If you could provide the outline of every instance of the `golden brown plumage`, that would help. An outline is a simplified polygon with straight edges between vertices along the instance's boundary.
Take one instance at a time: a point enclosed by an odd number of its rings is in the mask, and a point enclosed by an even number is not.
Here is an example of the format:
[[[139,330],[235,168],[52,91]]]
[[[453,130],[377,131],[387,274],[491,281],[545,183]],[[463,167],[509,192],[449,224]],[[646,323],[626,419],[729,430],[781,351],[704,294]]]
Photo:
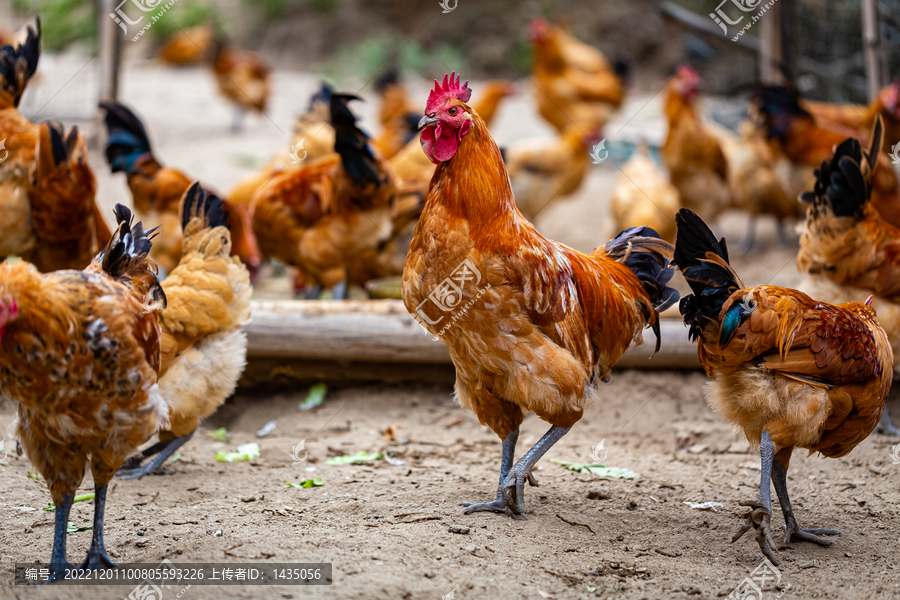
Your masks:
[[[678,189],[681,205],[697,212],[706,220],[711,220],[731,204],[731,195],[728,185],[728,165],[720,143],[706,128],[700,119],[695,104],[699,78],[690,67],[681,67],[665,88],[663,102],[668,125],[667,139],[661,149],[662,158],[669,171],[672,184]]]
[[[166,41],[159,52],[160,60],[166,63],[177,65],[183,65],[201,62],[206,58],[206,54],[212,46],[213,30],[209,24],[203,23],[190,28],[174,32]]]
[[[102,547],[102,518],[107,484],[128,455],[166,422],[168,409],[158,390],[157,377],[160,366],[160,332],[155,310],[165,306],[165,297],[154,275],[155,265],[146,257],[150,242],[138,224],[130,231],[131,215],[127,208],[116,205],[119,228],[104,251],[83,271],[59,271],[42,275],[28,263],[0,264],[0,390],[20,404],[16,433],[31,462],[46,481],[57,509],[53,556],[57,571],[64,566],[66,523],[73,496],[83,477],[88,458],[96,487],[94,535],[87,565],[111,564]]]
[[[682,209],[678,215],[675,260],[695,294],[683,298],[680,309],[698,346],[699,360],[712,380],[708,394],[710,406],[742,430],[750,443],[761,445],[762,475],[759,500],[743,504],[752,508],[736,539],[753,527],[762,552],[777,565],[769,524],[771,516],[770,484],[774,482],[786,522],[785,541],[810,541],[826,545],[833,542],[817,536],[830,530],[801,530],[792,513],[786,487],[786,475],[792,450],[797,446],[832,458],[846,455],[874,430],[882,414],[891,383],[893,355],[887,336],[869,305],[854,303],[832,305],[815,300],[800,291],[772,286],[746,287],[730,267],[724,240],[717,241],[707,226],[692,212]]]
[[[518,212],[500,152],[479,115],[465,103],[471,92],[454,76],[448,76],[433,90],[421,122],[423,149],[438,166],[406,260],[403,277],[403,297],[406,308],[430,333],[440,336],[448,348],[457,371],[456,392],[459,401],[504,440],[504,463],[498,500],[468,509],[525,512],[522,483],[545,450],[581,418],[585,405],[629,345],[641,341],[641,329],[657,320],[656,309],[678,295],[665,287],[668,261],[660,255],[672,247],[644,230],[632,230],[591,254],[583,254],[544,237]],[[519,425],[529,410],[554,426],[534,451],[508,471]],[[633,269],[639,258],[645,268],[639,276]]]
[[[650,158],[646,144],[642,144],[638,150],[621,168],[621,172],[615,183],[610,200],[611,214],[615,224],[614,231],[645,225],[655,230],[665,241],[674,242],[675,234],[674,215],[680,207],[677,189],[672,185],[663,169]]]
[[[800,104],[812,114],[819,123],[825,127],[839,126],[848,128],[856,132],[860,136],[864,136],[873,129],[877,114],[882,117],[885,130],[884,142],[881,149],[882,152],[890,152],[895,140],[900,140],[900,103],[898,103],[898,94],[900,94],[900,81],[895,81],[881,89],[875,99],[867,105],[842,104],[804,101]]]
[[[182,223],[184,228],[183,254],[178,265],[161,284],[167,299],[167,309],[158,313],[161,330],[161,366],[159,370],[159,389],[169,408],[169,424],[160,428],[159,438],[166,448],[153,447],[153,451],[144,453],[143,458],[162,449],[156,458],[144,467],[138,467],[139,462],[129,461],[128,468],[122,475],[127,478],[139,477],[160,468],[172,453],[191,437],[201,420],[213,414],[234,391],[246,363],[246,335],[238,328],[250,320],[250,297],[252,293],[248,270],[237,257],[231,256],[231,241],[223,202],[195,182],[184,195]]]
[[[260,55],[249,51],[238,49],[214,39],[211,57],[217,84],[220,92],[230,101],[238,107],[246,111],[265,112],[270,90],[270,66]]]
[[[531,34],[534,50],[534,61],[535,97],[541,116],[561,133],[571,125],[587,130],[602,128],[615,109],[621,105],[624,97],[623,73],[613,69],[599,50],[582,43],[560,28],[536,19],[531,26]]]

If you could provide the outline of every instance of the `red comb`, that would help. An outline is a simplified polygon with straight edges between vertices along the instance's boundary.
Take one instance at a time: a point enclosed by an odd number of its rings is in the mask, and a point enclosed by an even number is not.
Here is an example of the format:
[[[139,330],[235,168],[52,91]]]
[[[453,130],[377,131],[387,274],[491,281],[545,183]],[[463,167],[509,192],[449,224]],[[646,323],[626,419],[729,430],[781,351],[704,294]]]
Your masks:
[[[463,102],[468,102],[471,96],[472,90],[468,88],[468,80],[460,86],[460,77],[454,72],[444,76],[443,83],[439,83],[438,80],[434,80],[435,86],[429,95],[426,107],[426,113],[436,112],[431,108],[436,108],[436,104],[441,104],[448,98],[456,98]]]

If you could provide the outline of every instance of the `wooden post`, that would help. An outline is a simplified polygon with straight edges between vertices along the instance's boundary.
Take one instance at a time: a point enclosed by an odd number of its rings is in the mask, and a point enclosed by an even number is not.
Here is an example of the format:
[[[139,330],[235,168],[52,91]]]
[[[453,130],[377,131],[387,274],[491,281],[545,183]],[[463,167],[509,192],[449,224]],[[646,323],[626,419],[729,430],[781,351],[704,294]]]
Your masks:
[[[114,0],[100,0],[99,30],[101,73],[99,99],[107,101],[117,101],[118,97],[119,77],[121,54],[121,40],[122,34],[116,22],[110,18],[110,14],[114,13],[118,2]]]
[[[796,26],[796,5],[794,0],[778,0],[775,5],[766,12],[760,20],[760,79],[764,84],[777,85],[784,84],[789,80],[794,80],[798,74],[797,66],[799,53],[796,41],[798,32]]]
[[[863,41],[864,45],[869,101],[874,100],[877,96],[884,83],[882,79],[883,73],[882,67],[884,63],[882,55],[883,50],[881,44],[877,0],[862,0]]]

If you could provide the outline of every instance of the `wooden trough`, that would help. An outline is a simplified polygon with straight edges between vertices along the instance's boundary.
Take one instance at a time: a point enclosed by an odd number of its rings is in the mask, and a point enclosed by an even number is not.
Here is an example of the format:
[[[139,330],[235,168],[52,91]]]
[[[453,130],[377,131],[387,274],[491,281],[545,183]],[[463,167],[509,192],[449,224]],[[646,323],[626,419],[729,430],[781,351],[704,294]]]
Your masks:
[[[335,301],[254,300],[252,304],[252,321],[244,327],[248,337],[248,383],[261,383],[279,379],[330,379],[441,380],[452,379],[453,368],[445,345],[416,324],[399,300]],[[643,346],[630,348],[619,363],[618,367],[660,369],[699,369],[696,346],[687,339],[687,331],[680,319],[664,318],[661,322],[662,344],[660,352],[651,359],[655,341],[652,331],[645,329]]]

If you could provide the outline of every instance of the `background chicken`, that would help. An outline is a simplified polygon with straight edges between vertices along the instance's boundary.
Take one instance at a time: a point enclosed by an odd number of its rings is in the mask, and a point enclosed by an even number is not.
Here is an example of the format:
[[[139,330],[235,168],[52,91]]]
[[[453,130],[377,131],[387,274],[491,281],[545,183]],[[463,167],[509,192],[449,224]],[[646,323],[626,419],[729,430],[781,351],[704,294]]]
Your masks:
[[[868,152],[863,150],[856,138],[848,138],[837,147],[833,157],[817,170],[814,189],[803,194],[800,199],[809,204],[797,259],[798,270],[806,276],[800,287],[812,296],[834,304],[853,301],[859,302],[874,294],[873,305],[892,345],[895,371],[900,361],[900,287],[897,274],[900,270],[900,229],[886,222],[872,206],[869,200],[872,190],[878,150],[882,145],[883,134],[880,118],[876,123]],[[900,435],[885,410],[879,429],[883,432]]]
[[[159,265],[163,273],[168,273],[179,263],[182,252],[182,230],[180,206],[181,201],[192,180],[184,173],[174,168],[162,166],[153,155],[149,138],[139,118],[128,108],[118,103],[101,102],[100,107],[106,110],[105,121],[108,131],[105,153],[112,172],[125,172],[135,211],[146,222],[160,224],[160,234],[154,243],[151,256]],[[232,233],[233,251],[254,274],[257,270],[261,260],[260,251],[253,235],[248,205],[237,204],[230,213],[229,224]],[[230,205],[226,204],[226,209],[232,209]]]
[[[211,25],[205,23],[174,32],[165,42],[159,52],[160,61],[175,65],[183,65],[201,62],[205,60],[207,52],[212,45],[213,37],[213,29]]]
[[[816,122],[815,118],[801,106],[794,90],[776,86],[762,87],[755,93],[751,103],[751,111],[770,143],[777,163],[776,172],[789,196],[794,197],[814,186],[813,170],[823,161],[831,157],[834,147],[850,136],[860,136],[859,132],[836,125],[825,127]],[[900,226],[900,184],[887,156],[882,154],[878,159],[884,165],[876,174],[873,181],[872,203],[876,210],[890,223]]]
[[[826,127],[836,125],[849,128],[861,135],[865,135],[873,129],[876,117],[880,115],[883,120],[885,131],[884,145],[880,148],[882,152],[890,152],[893,140],[900,140],[900,103],[897,98],[900,93],[900,80],[896,80],[882,89],[869,105],[843,104],[805,101],[800,104],[812,114],[819,123]]]
[[[61,125],[45,122],[40,126],[37,150],[35,180],[28,192],[31,210],[31,218],[37,241],[33,254],[28,259],[42,272],[64,269],[80,269],[89,264],[93,256],[108,243],[111,235],[95,201],[96,185],[93,173],[87,162],[87,152],[83,136],[77,127],[73,127],[67,136]]]
[[[270,92],[270,67],[262,57],[255,53],[238,49],[219,39],[213,39],[211,58],[214,73],[219,90],[235,107],[235,116],[232,127],[232,131],[238,131],[242,124],[244,113],[248,111],[265,112]]]
[[[582,129],[601,129],[615,110],[621,105],[624,97],[624,82],[628,71],[623,62],[612,67],[600,51],[577,40],[562,28],[551,25],[539,18],[531,23],[531,37],[534,50],[533,74],[535,86],[535,99],[541,116],[562,134],[572,124]]]
[[[392,206],[396,193],[395,181],[385,160],[370,144],[367,135],[356,126],[356,119],[346,104],[357,96],[333,93],[330,102],[331,123],[335,132],[335,157],[322,159],[301,169],[280,174],[256,196],[252,207],[254,232],[264,255],[277,258],[299,269],[305,280],[313,286],[308,292],[309,297],[317,297],[323,288],[333,289],[335,299],[345,298],[349,266],[361,256],[379,252],[392,236]],[[348,281],[354,285],[365,282]]]
[[[66,564],[66,541],[69,512],[89,459],[95,487],[92,542],[82,568],[114,567],[103,545],[103,520],[108,482],[130,454],[167,422],[167,406],[159,392],[157,377],[160,366],[160,332],[155,309],[165,307],[165,296],[155,276],[155,265],[147,258],[152,230],[143,231],[140,223],[131,227],[132,218],[129,209],[116,205],[118,229],[103,252],[84,271],[66,270],[42,275],[25,261],[0,264],[0,391],[20,404],[15,434],[35,468],[46,481],[56,508],[51,567],[54,579],[62,578]]]
[[[753,528],[762,553],[777,566],[779,562],[771,534],[771,483],[775,486],[786,524],[784,543],[807,541],[829,546],[833,541],[819,536],[840,534],[830,529],[801,529],[794,516],[787,490],[787,469],[795,446],[836,458],[846,455],[872,432],[880,419],[891,382],[893,357],[888,339],[870,306],[854,303],[826,305],[796,290],[766,285],[747,289],[730,266],[725,239],[718,241],[704,222],[684,208],[678,213],[675,261],[695,293],[682,299],[680,307],[692,339],[698,341],[698,357],[712,381],[708,392],[709,404],[719,413],[742,430],[750,443],[760,447],[762,470],[758,500],[742,503],[751,509],[734,541]]]
[[[583,254],[543,237],[518,211],[500,151],[479,115],[466,104],[472,92],[451,74],[431,92],[421,121],[423,149],[438,166],[407,257],[403,279],[403,304],[422,326],[445,342],[456,367],[456,397],[503,440],[503,455],[497,500],[488,503],[467,505],[466,513],[485,510],[524,515],[524,484],[537,460],[581,418],[585,404],[598,393],[596,388],[632,342],[641,342],[641,330],[647,325],[658,327],[658,311],[677,300],[677,291],[665,287],[673,272],[665,255],[672,247],[646,228],[628,230],[591,255]],[[513,466],[519,424],[530,410],[552,425],[546,435]]]
[[[246,335],[238,328],[250,320],[250,298],[252,290],[247,269],[236,257],[230,256],[230,235],[227,227],[228,217],[219,198],[203,190],[196,181],[186,193],[183,203],[184,252],[179,264],[162,283],[167,300],[166,310],[158,313],[161,330],[161,366],[159,372],[159,390],[169,408],[169,424],[160,428],[159,442],[144,451],[139,459],[130,460],[119,474],[128,480],[158,470],[172,454],[191,438],[200,421],[214,413],[234,391],[246,364]],[[156,454],[155,459],[140,467],[140,460]]]
[[[526,218],[533,219],[556,199],[569,195],[578,190],[590,165],[589,150],[594,143],[600,140],[599,130],[589,128],[585,131],[573,124],[567,127],[562,135],[556,138],[524,140],[507,146],[503,149],[504,161],[512,183],[512,187],[518,208]]]
[[[728,165],[720,143],[704,126],[697,111],[696,102],[699,77],[690,67],[682,66],[666,86],[663,100],[668,129],[666,140],[661,149],[662,158],[669,171],[672,184],[679,190],[680,205],[694,210],[706,220],[712,220],[731,204],[731,195],[728,185]]]
[[[16,110],[29,80],[35,73],[40,55],[40,21],[36,31],[29,26],[25,43],[15,46],[0,46],[0,137],[3,141],[5,159],[0,165],[0,258],[12,255],[27,257],[34,251],[36,240],[31,221],[28,191],[35,173],[35,153],[38,137],[38,127]]]
[[[674,242],[675,237],[674,215],[680,207],[677,189],[670,183],[666,173],[649,155],[648,146],[643,142],[636,152],[622,167],[613,189],[610,202],[615,231],[646,225],[657,232],[663,240]]]

